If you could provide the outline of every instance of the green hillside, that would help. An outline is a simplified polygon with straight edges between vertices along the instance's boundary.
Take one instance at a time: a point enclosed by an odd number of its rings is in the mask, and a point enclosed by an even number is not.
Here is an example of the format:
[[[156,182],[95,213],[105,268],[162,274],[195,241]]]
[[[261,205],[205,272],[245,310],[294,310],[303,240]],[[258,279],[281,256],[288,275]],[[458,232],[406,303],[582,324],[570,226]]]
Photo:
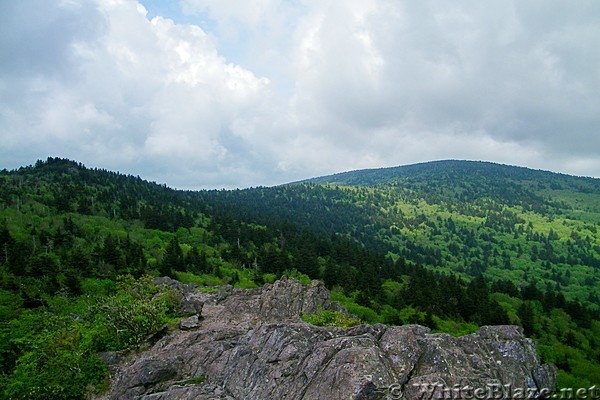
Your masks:
[[[390,251],[422,264],[470,275],[481,273],[493,280],[506,278],[523,283],[533,282],[539,287],[555,287],[567,296],[598,307],[600,291],[600,234],[597,229],[600,222],[600,179],[584,178],[491,163],[460,161],[440,161],[403,167],[352,172],[315,179],[320,184],[368,187],[379,197],[380,207],[377,238],[390,245]]]
[[[215,286],[257,287],[286,274],[306,282],[311,278],[322,279],[334,298],[364,322],[395,324],[418,323],[455,334],[469,333],[484,324],[520,324],[538,343],[543,358],[560,366],[559,386],[587,387],[600,382],[599,241],[600,181],[487,163],[451,161],[346,173],[283,186],[240,190],[178,191],[137,177],[91,168],[70,160],[51,158],[17,170],[0,172],[0,392],[8,399],[44,399],[85,398],[85,392],[100,392],[106,387],[107,371],[97,352],[139,348],[177,323],[176,300],[152,283],[151,276],[168,275],[213,291]]]
[[[600,180],[577,177],[490,163],[462,161],[441,161],[402,167],[356,171],[318,178],[286,186],[229,192],[207,192],[202,195],[211,203],[220,202],[221,208],[229,208],[264,221],[288,220],[324,234],[345,234],[358,242],[416,263],[467,278],[482,274],[491,281],[508,279],[521,287],[533,284],[540,289],[552,288],[597,310],[600,294],[600,231]]]

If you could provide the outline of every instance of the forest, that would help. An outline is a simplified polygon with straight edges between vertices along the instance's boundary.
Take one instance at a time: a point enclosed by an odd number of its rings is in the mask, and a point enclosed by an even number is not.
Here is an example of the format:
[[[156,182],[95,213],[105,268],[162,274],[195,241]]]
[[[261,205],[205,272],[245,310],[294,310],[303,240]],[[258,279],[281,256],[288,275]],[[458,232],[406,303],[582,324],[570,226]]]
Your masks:
[[[536,341],[543,360],[559,367],[558,387],[586,387],[600,383],[600,186],[600,181],[489,163],[451,161],[346,173],[286,185],[235,190],[182,191],[117,172],[89,168],[75,161],[50,157],[25,167],[0,173],[0,391],[6,399],[82,399],[90,392],[100,393],[107,388],[107,369],[101,357],[104,352],[120,350],[136,351],[177,325],[176,300],[168,291],[154,284],[151,277],[170,276],[208,291],[226,283],[241,288],[259,287],[282,276],[295,277],[306,283],[311,279],[321,279],[332,292],[332,297],[364,323],[423,324],[439,332],[463,335],[489,324],[519,324]]]

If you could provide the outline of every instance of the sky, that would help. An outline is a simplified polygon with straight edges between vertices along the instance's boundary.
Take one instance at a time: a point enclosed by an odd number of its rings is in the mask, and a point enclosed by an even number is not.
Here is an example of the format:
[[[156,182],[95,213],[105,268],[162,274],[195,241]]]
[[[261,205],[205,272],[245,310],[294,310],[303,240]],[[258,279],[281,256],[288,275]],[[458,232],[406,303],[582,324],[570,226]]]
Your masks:
[[[226,188],[272,185],[349,170],[401,165],[443,159],[483,160],[600,178],[600,2],[596,0],[419,0],[0,0],[0,168],[14,169],[51,156],[69,158],[89,166],[114,170],[181,189]]]

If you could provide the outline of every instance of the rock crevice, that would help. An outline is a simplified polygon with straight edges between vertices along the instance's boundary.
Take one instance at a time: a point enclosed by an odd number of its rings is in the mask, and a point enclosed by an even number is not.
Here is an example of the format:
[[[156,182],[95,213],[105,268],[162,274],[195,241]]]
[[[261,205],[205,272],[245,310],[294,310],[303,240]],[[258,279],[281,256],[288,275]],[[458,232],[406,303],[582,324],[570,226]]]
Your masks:
[[[239,400],[243,399],[342,400],[410,399],[429,398],[444,398],[450,389],[458,387],[489,388],[507,387],[533,391],[553,387],[557,369],[541,363],[533,341],[524,337],[520,328],[512,326],[482,327],[477,333],[457,338],[446,334],[431,334],[428,328],[415,325],[389,327],[384,325],[363,325],[349,329],[313,326],[302,321],[300,315],[321,309],[341,310],[340,306],[331,302],[326,288],[315,280],[305,287],[295,280],[281,280],[258,289],[245,290],[228,287],[212,294],[202,293],[188,286],[161,277],[159,283],[170,286],[181,295],[183,308],[196,317],[182,324],[182,329],[164,337],[147,350],[128,359],[113,358],[119,362],[111,367],[111,386],[101,399],[142,399],[146,400],[213,399]]]

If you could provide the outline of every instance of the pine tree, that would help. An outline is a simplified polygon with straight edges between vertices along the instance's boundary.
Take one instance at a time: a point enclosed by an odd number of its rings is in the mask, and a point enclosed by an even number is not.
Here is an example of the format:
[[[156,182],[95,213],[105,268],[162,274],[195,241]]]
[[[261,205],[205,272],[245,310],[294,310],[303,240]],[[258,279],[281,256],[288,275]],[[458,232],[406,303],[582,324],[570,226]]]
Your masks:
[[[165,255],[162,261],[159,266],[159,273],[164,276],[174,277],[174,271],[183,271],[185,268],[183,253],[178,240],[175,236],[169,243],[166,250]]]
[[[528,301],[524,301],[521,305],[518,310],[518,316],[524,331],[525,335],[530,336],[534,335],[534,320],[535,316],[534,311],[532,304]]]
[[[298,271],[303,273],[316,280],[319,276],[319,266],[317,256],[314,249],[305,244],[300,250],[295,263],[295,267]]]

